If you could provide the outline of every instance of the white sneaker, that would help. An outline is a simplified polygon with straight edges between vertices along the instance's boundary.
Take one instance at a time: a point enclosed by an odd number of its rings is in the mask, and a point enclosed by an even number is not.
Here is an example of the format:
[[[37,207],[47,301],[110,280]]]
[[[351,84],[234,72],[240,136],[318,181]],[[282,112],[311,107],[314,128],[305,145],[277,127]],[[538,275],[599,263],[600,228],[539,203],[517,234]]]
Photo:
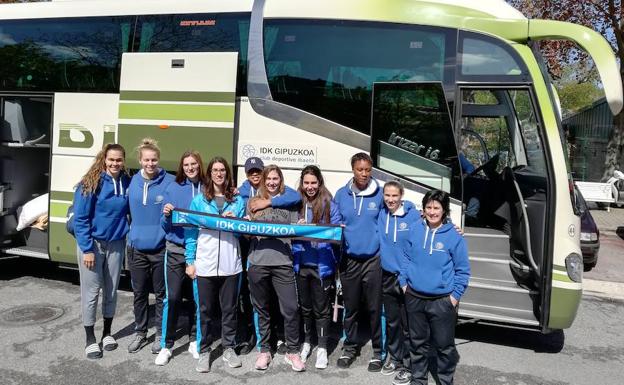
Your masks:
[[[162,348],[164,349],[161,349],[157,356],[155,360],[155,365],[162,366],[166,365],[169,361],[172,355],[172,354],[171,350],[167,348]]]
[[[192,356],[195,360],[199,359],[199,353],[197,349],[197,342],[195,341],[190,341],[189,344],[188,351]]]
[[[315,368],[319,369],[323,369],[327,368],[328,364],[328,360],[327,351],[325,348],[317,348],[317,354],[316,359]]]
[[[311,352],[312,348],[311,344],[307,342],[305,342],[302,347],[302,349],[300,355],[302,362],[304,362],[305,363]]]

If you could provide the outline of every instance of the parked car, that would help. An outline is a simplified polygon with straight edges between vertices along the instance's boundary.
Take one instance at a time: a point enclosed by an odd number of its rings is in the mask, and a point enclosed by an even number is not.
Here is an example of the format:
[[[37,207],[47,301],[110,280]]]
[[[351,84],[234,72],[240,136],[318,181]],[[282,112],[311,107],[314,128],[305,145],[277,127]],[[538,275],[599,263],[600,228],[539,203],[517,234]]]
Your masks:
[[[583,256],[584,270],[589,271],[595,267],[597,263],[600,244],[599,235],[599,230],[587,206],[587,204],[581,193],[575,187],[576,202],[577,208],[581,215],[581,231],[580,236],[581,248]]]

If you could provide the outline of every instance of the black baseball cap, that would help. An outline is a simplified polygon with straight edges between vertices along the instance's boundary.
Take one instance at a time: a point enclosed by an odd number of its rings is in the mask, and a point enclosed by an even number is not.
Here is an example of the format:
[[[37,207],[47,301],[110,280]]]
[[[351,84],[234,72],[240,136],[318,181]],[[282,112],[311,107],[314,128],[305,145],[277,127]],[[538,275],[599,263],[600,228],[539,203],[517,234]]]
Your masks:
[[[245,173],[249,173],[251,170],[256,169],[262,171],[264,168],[264,164],[262,160],[260,158],[256,157],[251,157],[246,160],[244,165]]]

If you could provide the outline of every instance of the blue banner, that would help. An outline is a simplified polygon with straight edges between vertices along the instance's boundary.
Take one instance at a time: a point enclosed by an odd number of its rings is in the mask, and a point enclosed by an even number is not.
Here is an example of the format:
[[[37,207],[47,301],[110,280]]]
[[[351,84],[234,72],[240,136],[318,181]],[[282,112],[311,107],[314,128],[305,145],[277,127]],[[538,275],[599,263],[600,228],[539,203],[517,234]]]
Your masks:
[[[269,222],[251,221],[240,218],[226,217],[199,212],[179,209],[175,209],[172,213],[172,224],[176,226],[195,226],[201,228],[231,232],[252,235],[269,237],[292,238],[317,241],[340,243],[342,239],[342,227],[338,225],[293,224],[273,223]]]

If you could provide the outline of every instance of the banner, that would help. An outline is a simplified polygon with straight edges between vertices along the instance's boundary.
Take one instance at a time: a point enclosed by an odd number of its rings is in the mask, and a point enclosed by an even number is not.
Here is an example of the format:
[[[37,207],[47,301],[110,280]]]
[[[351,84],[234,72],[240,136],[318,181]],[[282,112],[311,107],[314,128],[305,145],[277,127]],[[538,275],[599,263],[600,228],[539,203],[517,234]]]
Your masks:
[[[172,213],[172,224],[175,226],[193,226],[201,228],[252,235],[268,237],[291,238],[306,240],[340,243],[342,239],[342,227],[338,225],[294,224],[273,223],[269,222],[251,221],[240,218],[227,217],[199,212],[180,209],[174,209]]]

